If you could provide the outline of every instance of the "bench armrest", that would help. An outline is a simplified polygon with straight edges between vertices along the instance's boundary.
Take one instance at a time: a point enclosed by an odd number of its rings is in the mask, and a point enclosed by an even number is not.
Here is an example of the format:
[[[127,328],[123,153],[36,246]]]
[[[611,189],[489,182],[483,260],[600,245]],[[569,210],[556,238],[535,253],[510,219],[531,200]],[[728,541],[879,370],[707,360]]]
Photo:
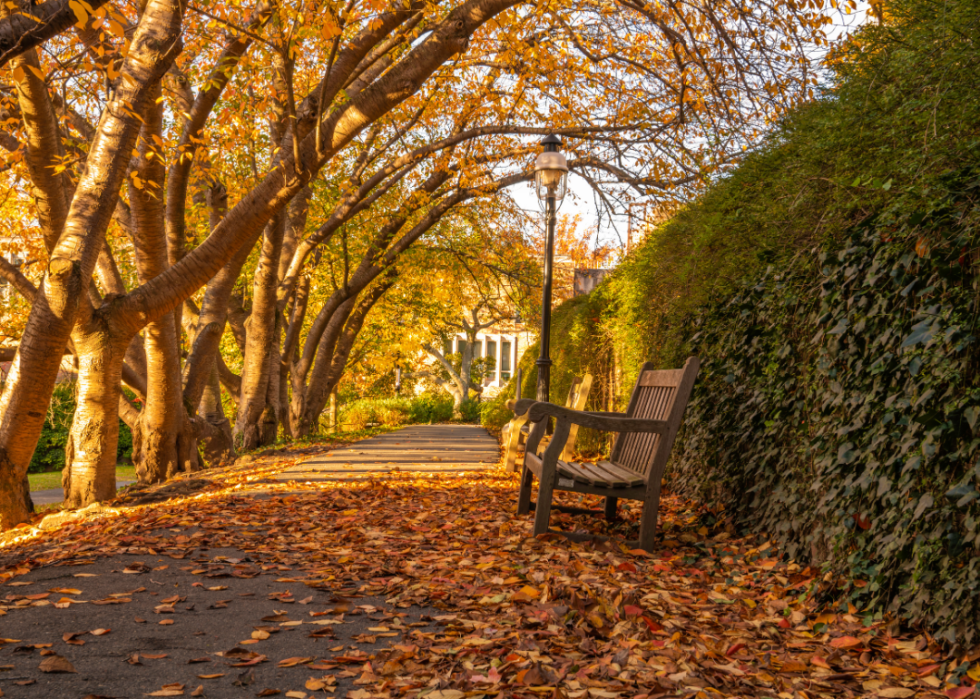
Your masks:
[[[622,414],[612,413],[593,413],[573,410],[544,402],[533,402],[526,408],[529,422],[536,423],[547,417],[554,417],[560,420],[565,420],[573,424],[602,431],[625,433],[637,432],[652,433],[665,433],[669,430],[667,421],[630,418]]]
[[[534,399],[522,399],[518,400],[512,399],[506,402],[506,407],[514,412],[518,416],[525,415],[533,404],[539,402]],[[628,418],[627,413],[617,412],[593,411],[575,411],[587,415],[603,418],[615,417],[616,418]],[[547,405],[555,405],[550,403]]]
[[[532,405],[536,402],[534,399],[521,399],[519,400],[511,399],[505,402],[506,407],[512,411],[517,417],[524,415],[530,407]]]

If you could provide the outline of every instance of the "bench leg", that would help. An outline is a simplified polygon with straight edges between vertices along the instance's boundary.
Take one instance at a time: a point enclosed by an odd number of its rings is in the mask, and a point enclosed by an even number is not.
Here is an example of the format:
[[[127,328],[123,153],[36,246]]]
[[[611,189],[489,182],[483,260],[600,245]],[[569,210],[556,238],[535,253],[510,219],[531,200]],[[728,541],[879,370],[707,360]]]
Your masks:
[[[512,420],[509,427],[504,467],[506,472],[517,472],[521,446],[524,441],[524,435],[521,428],[526,424],[528,418],[522,417]]]
[[[545,533],[549,531],[550,516],[554,491],[553,478],[545,477],[539,480],[539,488],[538,499],[535,508],[535,515],[533,533],[534,536]]]
[[[649,553],[653,553],[654,542],[656,534],[660,494],[660,484],[658,481],[648,492],[646,501],[644,503],[643,512],[641,518],[641,523],[639,539],[639,548]]]
[[[526,515],[530,511],[533,476],[532,472],[525,466],[523,468],[517,508],[517,514],[520,516]]]
[[[609,496],[605,498],[604,512],[605,518],[609,521],[614,521],[617,516],[617,512],[618,498]]]

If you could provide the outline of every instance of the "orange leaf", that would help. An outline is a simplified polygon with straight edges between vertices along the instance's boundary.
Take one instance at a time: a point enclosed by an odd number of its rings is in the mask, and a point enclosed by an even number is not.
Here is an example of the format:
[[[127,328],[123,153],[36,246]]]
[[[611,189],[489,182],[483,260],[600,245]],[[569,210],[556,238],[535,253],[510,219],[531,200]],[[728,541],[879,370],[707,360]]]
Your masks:
[[[863,642],[859,639],[852,636],[843,636],[832,640],[831,639],[830,645],[835,648],[848,649],[861,646]]]
[[[292,657],[279,661],[278,666],[282,668],[289,667],[293,667],[297,665],[308,663],[313,661],[314,657]]]
[[[960,687],[956,687],[945,690],[945,695],[951,699],[963,699],[974,694],[975,687],[962,686]]]

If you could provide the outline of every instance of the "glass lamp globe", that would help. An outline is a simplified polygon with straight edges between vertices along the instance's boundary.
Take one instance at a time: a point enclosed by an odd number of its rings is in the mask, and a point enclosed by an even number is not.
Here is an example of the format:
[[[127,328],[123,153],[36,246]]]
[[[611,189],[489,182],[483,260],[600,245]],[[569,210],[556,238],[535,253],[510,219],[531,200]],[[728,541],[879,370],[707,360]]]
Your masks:
[[[561,142],[555,135],[544,138],[541,142],[545,149],[537,158],[535,162],[535,186],[539,205],[544,209],[549,199],[554,198],[556,206],[560,206],[566,192],[568,168],[566,158],[562,153],[558,152]]]

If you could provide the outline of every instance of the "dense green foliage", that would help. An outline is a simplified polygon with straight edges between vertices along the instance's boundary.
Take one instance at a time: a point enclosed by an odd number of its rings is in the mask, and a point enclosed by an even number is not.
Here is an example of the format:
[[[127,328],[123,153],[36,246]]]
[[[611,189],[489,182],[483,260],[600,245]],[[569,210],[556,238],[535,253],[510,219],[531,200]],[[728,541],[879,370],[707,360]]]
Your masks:
[[[64,467],[65,453],[72,417],[75,407],[75,386],[73,382],[65,382],[57,385],[54,390],[42,431],[29,468],[29,472],[36,473],[60,470]],[[117,452],[117,462],[127,462],[131,460],[132,452],[132,438],[130,428],[120,421],[119,441]]]
[[[671,487],[713,503],[743,528],[776,536],[791,556],[844,576],[846,600],[871,617],[891,611],[910,622],[926,622],[947,642],[970,644],[980,640],[980,437],[980,386],[977,378],[980,301],[980,5],[963,1],[897,0],[887,4],[884,23],[867,26],[833,58],[834,78],[822,99],[790,115],[764,146],[661,227],[599,289],[556,310],[553,338],[556,386],[587,370],[612,386],[621,409],[643,361],[678,367],[689,354],[698,353],[704,365],[672,465]]]
[[[355,401],[346,405],[341,409],[339,420],[343,431],[364,430],[368,425],[375,424],[390,426],[397,426],[409,424],[424,424],[446,422],[453,418],[453,403],[451,397],[427,393],[411,398],[367,398]]]

